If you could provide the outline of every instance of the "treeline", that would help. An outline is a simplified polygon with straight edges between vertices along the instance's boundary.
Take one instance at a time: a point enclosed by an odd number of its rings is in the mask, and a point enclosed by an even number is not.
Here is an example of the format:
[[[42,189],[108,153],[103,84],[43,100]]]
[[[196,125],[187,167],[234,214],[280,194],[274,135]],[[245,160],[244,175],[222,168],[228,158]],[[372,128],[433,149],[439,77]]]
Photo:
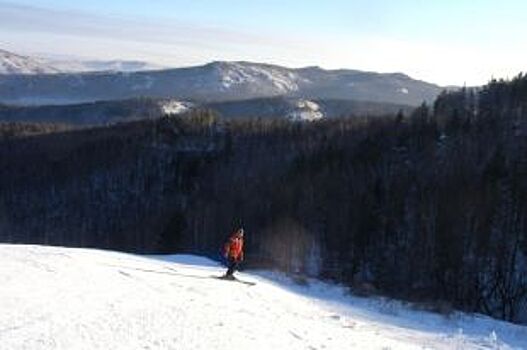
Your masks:
[[[194,186],[193,181],[194,175],[214,151],[217,137],[212,134],[209,114],[197,113],[184,119],[164,119],[116,125],[110,128],[101,128],[74,130],[69,132],[46,134],[22,138],[15,135],[0,140],[0,237],[3,242],[30,243],[106,248],[138,252],[155,252],[166,251],[164,240],[173,241],[175,233],[163,230],[174,215],[182,210]]]
[[[367,285],[386,295],[416,301],[441,301],[463,310],[479,312],[517,322],[527,322],[527,78],[519,76],[511,81],[494,81],[479,90],[467,89],[440,94],[433,106],[422,105],[410,115],[326,120],[314,123],[293,123],[280,119],[220,121],[211,112],[196,112],[189,116],[142,121],[110,127],[0,141],[0,232],[3,241],[102,247],[139,252],[193,252],[215,256],[227,234],[241,222],[247,231],[247,265],[254,267],[276,267],[293,273],[320,276],[356,287]]]
[[[41,134],[52,133],[60,132],[70,130],[71,128],[68,124],[45,123],[38,123],[16,122],[4,122],[0,121],[0,140],[5,139],[16,137],[22,137]]]
[[[0,121],[7,122],[46,123],[53,123],[69,125],[76,128],[85,127],[103,126],[123,122],[129,122],[141,119],[158,118],[162,116],[163,112],[160,106],[162,100],[144,97],[124,100],[88,102],[75,104],[58,105],[16,106],[0,105]]]

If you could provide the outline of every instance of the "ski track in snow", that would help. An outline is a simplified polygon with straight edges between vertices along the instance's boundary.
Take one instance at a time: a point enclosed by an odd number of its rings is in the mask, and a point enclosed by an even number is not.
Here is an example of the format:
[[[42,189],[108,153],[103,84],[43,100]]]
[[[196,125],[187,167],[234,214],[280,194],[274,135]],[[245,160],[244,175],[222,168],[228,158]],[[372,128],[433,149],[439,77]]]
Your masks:
[[[450,318],[409,309],[394,301],[353,297],[346,294],[343,288],[311,280],[309,286],[297,286],[283,275],[266,271],[237,274],[241,280],[257,282],[255,286],[215,279],[225,270],[210,260],[193,256],[146,257],[98,250],[26,246],[0,245],[0,349],[213,349],[296,349],[527,349],[527,327],[515,325],[481,316],[458,315]]]

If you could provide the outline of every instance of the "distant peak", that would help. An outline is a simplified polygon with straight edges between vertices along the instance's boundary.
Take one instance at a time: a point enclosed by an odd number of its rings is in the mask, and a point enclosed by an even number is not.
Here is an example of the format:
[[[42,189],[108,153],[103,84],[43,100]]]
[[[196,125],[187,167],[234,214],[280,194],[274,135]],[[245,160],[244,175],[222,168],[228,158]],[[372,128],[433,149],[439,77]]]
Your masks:
[[[403,73],[399,72],[394,72],[396,73],[388,73],[389,76],[400,79],[404,79],[407,80],[412,78]]]
[[[35,59],[25,56],[20,55],[10,52],[6,50],[0,49],[0,74],[38,74],[59,73],[59,70],[45,63]]]
[[[309,66],[298,68],[298,70],[310,70],[323,71],[324,69],[319,66],[313,65],[315,66]]]

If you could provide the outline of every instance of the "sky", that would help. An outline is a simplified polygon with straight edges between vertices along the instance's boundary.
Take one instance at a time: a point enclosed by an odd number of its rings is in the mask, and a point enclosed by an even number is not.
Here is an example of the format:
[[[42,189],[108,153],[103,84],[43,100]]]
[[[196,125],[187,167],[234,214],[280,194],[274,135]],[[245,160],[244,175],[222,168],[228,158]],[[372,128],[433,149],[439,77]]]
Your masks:
[[[415,78],[443,85],[480,85],[493,78],[510,78],[527,69],[527,1],[523,0],[356,0],[98,0],[82,1],[60,0],[26,0],[8,1],[0,0],[0,48],[17,53],[47,57],[68,58],[141,60],[168,67],[197,65],[219,60],[240,60],[273,63],[291,67],[318,66],[328,69],[346,68],[382,72],[402,72]]]

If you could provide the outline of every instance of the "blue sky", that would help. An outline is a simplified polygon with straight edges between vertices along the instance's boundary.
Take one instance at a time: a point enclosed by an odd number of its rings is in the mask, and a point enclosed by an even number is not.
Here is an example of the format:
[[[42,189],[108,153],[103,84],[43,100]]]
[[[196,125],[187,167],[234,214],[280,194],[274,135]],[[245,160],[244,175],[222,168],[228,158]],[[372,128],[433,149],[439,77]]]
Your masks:
[[[492,77],[510,77],[526,69],[527,59],[527,1],[515,0],[492,1],[488,0],[371,0],[367,1],[339,0],[314,1],[272,0],[94,0],[82,2],[61,0],[26,0],[8,1],[0,0],[0,48],[26,54],[49,55],[107,59],[139,59],[167,66],[184,66],[204,63],[214,60],[245,60],[270,62],[294,67],[316,65],[326,68],[348,68],[387,72],[401,71],[417,78],[445,85],[454,84],[482,84]]]

